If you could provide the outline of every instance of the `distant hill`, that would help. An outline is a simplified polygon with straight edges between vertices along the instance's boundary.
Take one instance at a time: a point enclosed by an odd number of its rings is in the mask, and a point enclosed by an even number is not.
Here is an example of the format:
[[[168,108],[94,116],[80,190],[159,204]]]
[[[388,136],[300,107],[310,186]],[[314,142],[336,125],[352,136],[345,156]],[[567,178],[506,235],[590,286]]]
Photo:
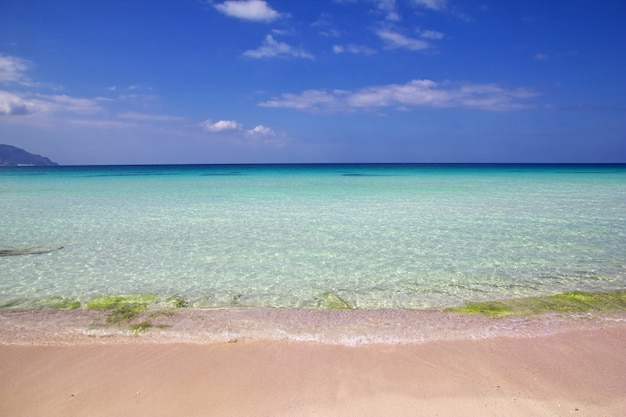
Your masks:
[[[13,146],[0,144],[0,166],[56,166],[58,164],[43,156],[32,154],[22,149]]]

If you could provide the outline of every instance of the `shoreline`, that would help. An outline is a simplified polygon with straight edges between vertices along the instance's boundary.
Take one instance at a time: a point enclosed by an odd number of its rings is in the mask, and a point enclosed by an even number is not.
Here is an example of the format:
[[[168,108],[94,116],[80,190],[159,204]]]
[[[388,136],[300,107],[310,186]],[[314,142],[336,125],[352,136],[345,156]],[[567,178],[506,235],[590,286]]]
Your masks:
[[[497,336],[479,339],[440,340],[402,344],[368,344],[354,346],[287,340],[242,339],[228,343],[190,343],[149,341],[144,338],[126,339],[111,338],[104,344],[0,344],[0,415],[53,417],[60,416],[236,416],[477,416],[622,416],[626,406],[626,324],[619,322],[608,326],[568,329],[547,335]]]
[[[350,346],[380,344],[384,345],[419,344],[442,341],[490,339],[500,337],[522,338],[547,336],[567,332],[626,327],[626,311],[550,313],[525,315],[495,316],[434,310],[390,309],[370,310],[340,310],[261,308],[225,308],[209,309],[187,308],[151,310],[142,311],[128,319],[111,322],[111,310],[74,309],[70,310],[35,308],[31,309],[0,309],[0,345],[82,345],[105,344],[165,344],[169,343],[216,344],[240,341],[281,341],[306,342]]]

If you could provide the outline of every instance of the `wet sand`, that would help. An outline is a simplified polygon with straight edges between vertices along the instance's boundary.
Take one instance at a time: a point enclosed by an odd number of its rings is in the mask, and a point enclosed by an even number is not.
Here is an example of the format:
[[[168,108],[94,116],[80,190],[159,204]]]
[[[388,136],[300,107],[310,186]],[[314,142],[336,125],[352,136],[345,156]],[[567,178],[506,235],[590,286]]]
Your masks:
[[[516,337],[498,334],[474,339],[464,336],[410,343],[372,343],[350,346],[343,344],[241,337],[223,341],[175,342],[172,335],[158,339],[158,332],[139,336],[118,335],[49,338],[40,332],[16,342],[6,339],[21,329],[5,314],[0,343],[0,416],[372,416],[625,416],[626,409],[626,325],[623,320],[595,321],[593,325],[562,326],[550,334],[529,332]],[[78,314],[74,327],[86,319]],[[28,334],[27,324],[21,331]]]

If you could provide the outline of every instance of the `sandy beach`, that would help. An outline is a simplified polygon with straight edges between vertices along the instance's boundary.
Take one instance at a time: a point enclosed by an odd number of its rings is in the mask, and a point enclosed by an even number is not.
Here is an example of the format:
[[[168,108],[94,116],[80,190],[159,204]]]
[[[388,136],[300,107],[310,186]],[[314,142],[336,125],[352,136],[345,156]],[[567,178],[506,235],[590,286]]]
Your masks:
[[[221,342],[183,343],[139,337],[107,337],[93,343],[68,340],[58,343],[41,335],[15,343],[7,343],[7,336],[20,330],[5,318],[3,339],[0,348],[0,416],[11,416],[379,416],[625,416],[626,410],[626,325],[620,320],[582,328],[563,328],[553,334],[530,334],[520,337],[498,335],[472,340],[468,337],[413,343],[371,343],[352,346],[337,344],[287,340],[237,339]]]

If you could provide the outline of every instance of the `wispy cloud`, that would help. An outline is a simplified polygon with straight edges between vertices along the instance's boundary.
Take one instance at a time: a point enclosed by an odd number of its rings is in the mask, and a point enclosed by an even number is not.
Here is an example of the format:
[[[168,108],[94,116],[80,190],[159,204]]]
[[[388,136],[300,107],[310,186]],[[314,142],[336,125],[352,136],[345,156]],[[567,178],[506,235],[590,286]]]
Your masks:
[[[136,127],[136,124],[124,121],[105,119],[70,119],[66,122],[72,125],[83,127],[91,129],[127,129]]]
[[[425,39],[434,40],[440,40],[444,38],[444,33],[438,31],[432,30],[421,30],[419,33],[420,37]]]
[[[447,1],[449,0],[411,0],[412,3],[418,6],[424,7],[433,10],[440,11],[445,10],[449,2]]]
[[[6,91],[0,91],[0,114],[5,115],[26,115],[38,113],[64,113],[91,114],[101,111],[102,107],[97,99],[81,98],[72,97],[67,95],[52,95],[25,93],[14,93]]]
[[[177,116],[157,114],[153,114],[130,112],[126,112],[124,113],[119,113],[118,118],[129,120],[140,121],[157,122],[180,121],[184,120],[184,118]]]
[[[327,13],[322,13],[318,19],[311,24],[311,26],[318,29],[318,33],[323,36],[333,38],[337,38],[342,35],[342,31],[334,28],[331,15]]]
[[[263,107],[276,107],[291,108],[300,110],[321,111],[349,110],[350,108],[344,96],[350,93],[336,90],[330,92],[322,90],[308,90],[298,94],[286,93],[281,95],[280,98],[275,98],[265,102],[258,104]]]
[[[374,3],[376,5],[376,9],[384,14],[386,20],[391,21],[397,21],[401,20],[401,16],[398,10],[396,0],[333,0],[337,3],[342,3],[347,4],[351,3],[364,2]],[[438,12],[450,11],[454,12],[455,10],[453,6],[451,8],[449,0],[406,0],[407,3],[418,8],[423,8]]]
[[[137,84],[124,87],[112,86],[102,89],[107,91],[106,96],[90,97],[78,97],[67,94],[48,94],[44,92],[50,85],[31,81],[26,74],[32,64],[20,58],[0,55],[0,84],[8,85],[12,90],[0,90],[0,117],[7,122],[51,127],[63,124],[87,128],[100,129],[151,128],[157,123],[162,124],[166,122],[180,123],[184,118],[175,116],[137,112],[132,109],[150,107],[159,98],[151,93],[152,87]],[[46,87],[38,92],[32,87]]]
[[[533,107],[520,101],[539,95],[528,89],[507,89],[491,84],[466,84],[458,85],[448,82],[438,83],[431,80],[413,80],[405,84],[392,84],[367,87],[352,91],[344,90],[308,90],[298,94],[284,94],[279,97],[258,104],[264,107],[287,108],[317,112],[326,112],[368,110],[385,108],[404,109],[414,107],[456,108],[465,108],[495,111],[504,111],[524,109]]]
[[[254,50],[249,50],[244,52],[243,55],[248,57],[260,59],[261,58],[288,57],[290,56],[299,58],[314,59],[313,55],[300,48],[295,47],[283,42],[275,40],[272,35],[268,34],[265,38],[262,45],[258,48]]]
[[[33,65],[31,61],[19,57],[3,54],[0,53],[0,84],[12,84],[16,86],[31,88],[43,87],[49,90],[57,91],[63,89],[61,86],[49,83],[34,81],[27,75],[27,73]]]
[[[0,55],[0,83],[15,83],[25,85],[30,85],[32,83],[25,74],[27,70],[31,65],[29,61],[14,56],[4,55]]]
[[[400,16],[396,8],[396,4],[395,0],[376,0],[378,9],[382,11],[385,15],[385,19],[391,21],[400,21]]]
[[[49,95],[37,94],[35,96],[37,101],[41,103],[43,108],[47,111],[56,112],[67,112],[85,114],[93,114],[101,111],[102,107],[97,99],[72,97],[67,95]]]
[[[333,45],[333,52],[336,54],[348,53],[358,55],[372,55],[378,52],[374,49],[364,45],[349,44],[347,45]]]
[[[412,38],[404,35],[398,32],[388,29],[381,29],[377,31],[377,35],[391,48],[403,48],[411,50],[416,51],[427,49],[431,47],[430,43],[422,39]]]
[[[250,21],[267,22],[271,22],[281,17],[281,14],[271,8],[266,1],[260,0],[228,0],[213,6],[220,12],[228,16],[236,18]]]
[[[548,60],[550,56],[544,53],[536,53],[534,57],[535,60]]]
[[[334,0],[334,2],[339,3],[348,4],[350,3],[365,2],[373,3],[377,6],[375,12],[382,13],[385,19],[389,21],[400,21],[401,17],[397,10],[396,4],[396,0]]]

